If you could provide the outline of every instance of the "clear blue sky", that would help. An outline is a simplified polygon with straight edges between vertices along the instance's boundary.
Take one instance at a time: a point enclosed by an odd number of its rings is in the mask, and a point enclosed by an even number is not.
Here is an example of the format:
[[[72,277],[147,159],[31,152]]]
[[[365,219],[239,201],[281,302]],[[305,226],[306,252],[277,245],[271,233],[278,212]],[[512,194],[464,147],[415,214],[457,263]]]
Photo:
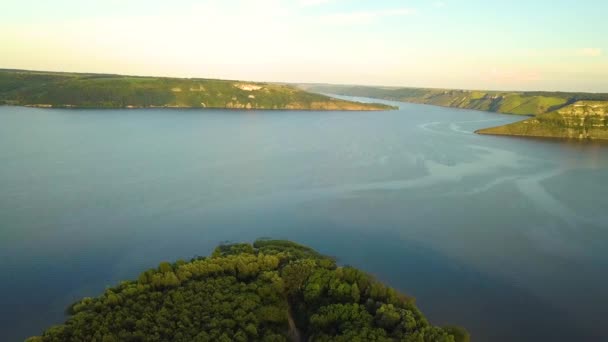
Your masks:
[[[144,0],[58,0],[52,1],[4,0],[0,17],[0,67],[51,70],[105,72],[131,74],[204,77],[273,81],[365,84],[490,89],[523,89],[597,91],[608,92],[608,1],[588,0],[483,1],[479,0],[375,0],[176,0],[170,1]]]

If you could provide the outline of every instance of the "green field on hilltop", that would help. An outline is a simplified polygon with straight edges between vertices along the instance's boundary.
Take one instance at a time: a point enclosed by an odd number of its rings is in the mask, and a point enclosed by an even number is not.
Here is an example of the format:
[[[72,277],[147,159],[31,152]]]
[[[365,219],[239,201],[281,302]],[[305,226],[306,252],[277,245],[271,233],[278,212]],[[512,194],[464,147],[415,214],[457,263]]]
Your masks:
[[[386,110],[392,107],[378,104],[366,104],[335,99],[323,95],[307,92],[288,85],[253,82],[204,79],[190,78],[141,77],[98,74],[58,73],[15,70],[0,70],[0,104],[43,107],[94,108],[138,108],[161,107],[196,108],[267,109],[338,110]]]

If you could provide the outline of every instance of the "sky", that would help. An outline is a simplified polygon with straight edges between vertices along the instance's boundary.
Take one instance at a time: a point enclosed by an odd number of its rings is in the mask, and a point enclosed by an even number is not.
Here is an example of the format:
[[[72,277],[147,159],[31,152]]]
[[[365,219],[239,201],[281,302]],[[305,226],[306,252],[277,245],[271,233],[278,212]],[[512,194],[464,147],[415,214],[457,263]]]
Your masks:
[[[0,68],[110,73],[183,77],[196,77],[282,82],[353,84],[445,88],[518,90],[547,90],[608,92],[608,0],[512,0],[508,1],[462,0],[147,0],[3,0],[0,15]]]

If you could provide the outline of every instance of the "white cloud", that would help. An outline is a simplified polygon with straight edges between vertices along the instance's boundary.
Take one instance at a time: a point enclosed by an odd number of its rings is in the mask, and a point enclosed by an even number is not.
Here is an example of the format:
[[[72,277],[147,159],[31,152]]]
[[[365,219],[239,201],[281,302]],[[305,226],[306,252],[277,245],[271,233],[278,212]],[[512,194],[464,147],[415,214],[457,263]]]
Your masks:
[[[367,24],[381,18],[389,17],[404,16],[415,14],[416,10],[409,8],[400,8],[394,9],[372,11],[364,11],[343,13],[339,13],[327,15],[321,17],[322,21],[327,24],[340,25]]]
[[[577,51],[577,55],[581,56],[592,57],[597,57],[602,55],[602,50],[599,48],[582,48]]]

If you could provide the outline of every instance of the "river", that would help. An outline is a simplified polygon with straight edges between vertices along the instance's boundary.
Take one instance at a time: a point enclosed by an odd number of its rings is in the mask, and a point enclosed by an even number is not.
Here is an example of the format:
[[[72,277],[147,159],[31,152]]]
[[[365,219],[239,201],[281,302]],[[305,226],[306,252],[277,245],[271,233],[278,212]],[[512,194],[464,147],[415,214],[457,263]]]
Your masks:
[[[459,324],[469,329],[475,341],[608,341],[608,333],[600,321],[608,315],[608,210],[608,145],[474,135],[475,129],[517,121],[518,116],[399,103],[400,110],[383,112],[329,112],[148,109],[144,110],[71,110],[0,107],[0,334],[2,341],[19,341],[65,319],[64,309],[78,297],[98,295],[107,287],[162,262],[208,254],[221,241],[250,241],[259,237],[291,239],[336,257],[340,263],[360,268],[417,299],[417,304],[434,324]]]

